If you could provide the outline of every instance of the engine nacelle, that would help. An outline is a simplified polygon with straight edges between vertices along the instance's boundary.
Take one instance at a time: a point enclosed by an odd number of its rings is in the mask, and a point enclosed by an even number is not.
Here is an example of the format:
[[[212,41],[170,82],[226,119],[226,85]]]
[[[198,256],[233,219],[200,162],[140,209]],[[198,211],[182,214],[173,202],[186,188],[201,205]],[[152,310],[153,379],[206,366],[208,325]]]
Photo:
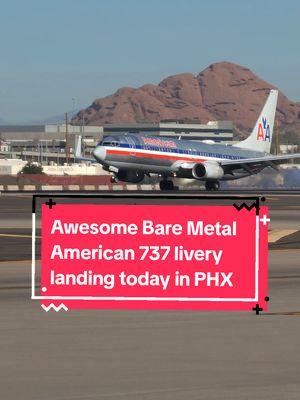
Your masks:
[[[116,178],[120,181],[135,183],[137,183],[141,182],[144,178],[144,173],[140,171],[126,170],[119,170],[116,174]]]
[[[214,180],[221,179],[224,175],[224,171],[222,167],[217,163],[212,161],[206,161],[208,162],[199,163],[194,165],[192,169],[192,174],[195,179],[210,179]]]

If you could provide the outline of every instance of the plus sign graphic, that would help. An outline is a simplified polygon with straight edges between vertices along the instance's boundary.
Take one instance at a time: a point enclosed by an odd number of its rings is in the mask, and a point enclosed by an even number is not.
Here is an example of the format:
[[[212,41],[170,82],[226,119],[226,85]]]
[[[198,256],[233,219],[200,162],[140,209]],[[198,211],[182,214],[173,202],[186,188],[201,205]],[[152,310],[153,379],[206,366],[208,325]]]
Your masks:
[[[257,305],[251,309],[254,311],[255,311],[256,315],[259,315],[259,312],[263,311],[263,308],[259,307],[259,304],[255,304]]]
[[[262,218],[260,218],[260,222],[262,222],[264,226],[269,222],[270,222],[270,218],[267,218],[266,214],[265,216],[264,214]]]
[[[50,197],[49,202],[48,200],[45,204],[50,208],[48,209],[52,209],[53,206],[56,205],[56,201],[55,203]]]

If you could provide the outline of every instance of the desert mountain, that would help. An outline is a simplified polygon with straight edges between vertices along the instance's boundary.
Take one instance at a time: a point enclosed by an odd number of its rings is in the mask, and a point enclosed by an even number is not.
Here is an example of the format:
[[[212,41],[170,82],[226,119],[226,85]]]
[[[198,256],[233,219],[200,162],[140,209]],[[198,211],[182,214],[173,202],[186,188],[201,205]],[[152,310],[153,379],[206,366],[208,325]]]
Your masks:
[[[120,89],[115,93],[104,98],[96,99],[87,109],[81,110],[71,121],[76,124],[81,123],[83,114],[86,124],[97,125],[113,123],[158,122],[164,120],[183,120],[189,122],[197,122],[206,123],[210,120],[232,120],[239,132],[248,132],[253,126],[266,99],[269,90],[276,87],[261,79],[247,68],[228,62],[219,62],[211,65],[196,76],[190,73],[185,73],[172,76],[161,81],[158,85],[148,84],[138,88],[125,87]],[[278,122],[283,130],[300,133],[300,104],[289,100],[283,93],[279,91],[277,114]]]

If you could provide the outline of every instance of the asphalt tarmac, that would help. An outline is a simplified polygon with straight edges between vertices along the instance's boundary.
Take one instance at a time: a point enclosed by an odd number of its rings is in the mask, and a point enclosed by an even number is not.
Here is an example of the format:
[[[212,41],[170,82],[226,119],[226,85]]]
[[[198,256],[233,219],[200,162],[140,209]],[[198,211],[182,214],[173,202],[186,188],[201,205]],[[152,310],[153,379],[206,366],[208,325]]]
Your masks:
[[[99,310],[93,311],[43,312],[38,301],[30,301],[31,213],[31,198],[27,196],[5,195],[0,196],[0,285],[0,398],[30,400],[141,399],[145,400],[218,399],[300,399],[300,352],[299,348],[300,326],[300,212],[300,193],[285,195],[278,194],[266,194],[266,203],[270,208],[271,232],[279,232],[279,239],[270,244],[269,265],[270,310],[258,316],[251,313],[233,312],[226,313],[154,311],[119,311]],[[281,237],[280,232],[289,233]]]

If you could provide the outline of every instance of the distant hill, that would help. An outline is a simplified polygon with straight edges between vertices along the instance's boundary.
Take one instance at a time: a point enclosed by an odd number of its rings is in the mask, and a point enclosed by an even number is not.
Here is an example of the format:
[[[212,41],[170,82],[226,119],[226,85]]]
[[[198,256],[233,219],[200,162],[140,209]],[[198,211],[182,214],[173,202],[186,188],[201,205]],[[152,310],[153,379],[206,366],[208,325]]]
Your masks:
[[[220,62],[211,65],[196,76],[190,73],[184,73],[168,77],[161,81],[158,85],[146,84],[138,88],[123,87],[113,94],[104,98],[97,99],[87,108],[78,112],[76,116],[72,119],[72,123],[79,124],[84,114],[86,124],[99,125],[106,123],[156,122],[166,119],[192,121],[206,123],[210,120],[230,120],[234,122],[238,132],[246,134],[252,128],[265,101],[269,90],[276,87],[264,81],[248,69],[239,65],[227,62]],[[300,104],[290,100],[280,91],[277,112],[278,123],[282,130],[300,134]]]

